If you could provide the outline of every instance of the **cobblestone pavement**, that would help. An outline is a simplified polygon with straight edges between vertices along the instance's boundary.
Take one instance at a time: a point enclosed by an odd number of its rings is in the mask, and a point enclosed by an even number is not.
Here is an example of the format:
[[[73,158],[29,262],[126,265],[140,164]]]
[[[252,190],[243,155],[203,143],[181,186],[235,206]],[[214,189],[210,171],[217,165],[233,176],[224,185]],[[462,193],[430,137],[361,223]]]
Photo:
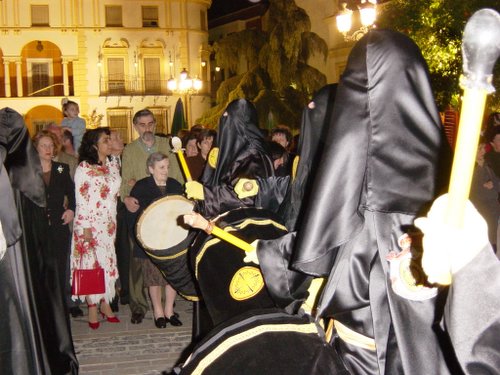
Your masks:
[[[115,314],[120,318],[121,323],[109,323],[100,318],[100,328],[94,331],[88,327],[86,307],[82,306],[85,315],[80,318],[70,318],[75,349],[80,365],[80,374],[105,375],[131,375],[135,374],[146,375],[160,374],[171,371],[172,367],[178,362],[184,352],[189,351],[188,347],[191,341],[192,323],[192,303],[179,298],[176,302],[176,309],[184,326],[176,327],[169,325],[164,329],[159,329],[155,327],[151,311],[149,311],[141,324],[131,324],[130,319],[130,311],[128,306],[119,305],[120,311]]]

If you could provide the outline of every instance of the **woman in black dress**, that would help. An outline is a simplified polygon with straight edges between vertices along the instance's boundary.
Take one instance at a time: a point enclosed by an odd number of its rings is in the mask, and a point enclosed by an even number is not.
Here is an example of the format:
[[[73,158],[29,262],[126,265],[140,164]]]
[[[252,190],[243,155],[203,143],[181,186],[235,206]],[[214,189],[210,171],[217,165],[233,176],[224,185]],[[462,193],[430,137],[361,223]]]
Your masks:
[[[69,277],[67,264],[69,260],[71,235],[70,224],[73,220],[75,207],[75,201],[74,184],[70,176],[68,164],[56,162],[52,160],[56,153],[57,147],[57,140],[54,134],[43,129],[34,136],[34,144],[36,148],[41,162],[46,194],[47,204],[46,211],[49,230],[48,234],[50,243],[53,249],[56,260],[60,287],[63,292],[67,291],[69,283]],[[64,301],[68,297],[64,294]]]
[[[130,195],[138,200],[140,208],[136,213],[128,212],[132,232],[136,222],[143,210],[147,207],[155,200],[164,196],[171,195],[180,195],[184,192],[182,185],[174,179],[168,177],[169,163],[168,155],[158,152],[154,152],[148,158],[146,164],[147,169],[150,176],[138,181],[131,190]],[[144,287],[148,287],[153,309],[155,324],[157,328],[165,328],[167,323],[169,323],[174,326],[179,326],[183,323],[178,319],[178,315],[174,311],[174,303],[177,292],[167,282],[160,271],[151,261],[144,252],[137,241],[134,242],[134,257],[141,258],[141,265],[144,277]],[[165,286],[165,305],[162,307],[162,290]]]

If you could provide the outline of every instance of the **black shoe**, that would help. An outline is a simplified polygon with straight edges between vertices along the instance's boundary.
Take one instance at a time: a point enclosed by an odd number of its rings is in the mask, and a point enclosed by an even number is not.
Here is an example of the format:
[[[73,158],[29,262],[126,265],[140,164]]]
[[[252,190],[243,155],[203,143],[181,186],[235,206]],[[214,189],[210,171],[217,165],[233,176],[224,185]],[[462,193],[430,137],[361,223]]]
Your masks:
[[[142,323],[143,317],[144,319],[144,314],[140,313],[133,313],[131,319],[131,323],[134,324],[138,324]]]
[[[155,323],[155,326],[158,328],[166,328],[167,322],[166,318],[165,317],[161,317],[157,319],[154,319]]]
[[[77,306],[73,306],[75,307],[71,307],[69,310],[70,313],[73,318],[82,317],[84,315],[82,310]]]
[[[171,317],[167,319],[167,322],[171,322],[169,323],[173,326],[182,326],[183,324],[175,314],[174,312],[174,315],[170,316]]]
[[[120,297],[120,304],[123,305],[128,305],[129,303],[129,298],[128,296],[126,297]]]

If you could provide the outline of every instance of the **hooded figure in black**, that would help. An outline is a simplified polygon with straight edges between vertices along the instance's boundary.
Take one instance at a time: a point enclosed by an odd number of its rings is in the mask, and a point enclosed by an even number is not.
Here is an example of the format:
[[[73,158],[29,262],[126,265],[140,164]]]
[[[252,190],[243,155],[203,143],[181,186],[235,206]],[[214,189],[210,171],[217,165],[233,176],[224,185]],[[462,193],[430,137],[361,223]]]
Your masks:
[[[45,191],[39,157],[31,142],[22,118],[18,113],[8,108],[0,110],[0,219],[2,230],[0,237],[5,237],[6,249],[4,256],[0,258],[0,365],[2,373],[9,374],[76,374],[78,370],[78,363],[74,352],[69,323],[69,316],[65,307],[63,287],[59,282],[56,264],[49,261],[57,258],[50,253],[54,250],[48,245],[46,215],[44,211],[45,201]],[[0,256],[2,252],[0,240]]]
[[[325,139],[330,123],[338,84],[331,84],[322,87],[303,111],[297,155],[298,160],[293,163],[298,166],[291,176],[281,177],[274,177],[258,180],[259,188],[258,200],[260,206],[273,210],[278,205],[278,215],[290,233],[277,239],[271,240],[258,240],[257,255],[266,283],[267,288],[277,305],[291,312],[296,312],[307,296],[307,289],[311,278],[282,266],[285,259],[285,264],[289,264],[296,235],[296,229],[300,227],[303,210],[306,206],[312,186],[325,145]]]
[[[198,209],[201,214],[206,217],[213,217],[221,213],[240,207],[253,206],[255,201],[252,197],[239,200],[233,188],[238,179],[244,177],[249,178],[268,177],[273,175],[273,165],[265,143],[264,137],[258,126],[257,113],[255,107],[248,101],[244,99],[238,99],[229,104],[219,123],[216,143],[218,148],[213,148],[208,157],[208,161],[200,181],[203,185],[204,200],[199,200]]]
[[[388,30],[372,30],[355,45],[348,59],[346,68],[339,85],[326,144],[297,237],[291,267],[306,274],[328,278],[317,308],[317,316],[335,318],[334,345],[353,374],[459,374],[454,365],[453,351],[447,348],[447,340],[434,325],[440,318],[439,289],[424,286],[426,281],[419,264],[419,254],[407,233],[416,215],[435,197],[449,173],[444,164],[449,163],[449,149],[442,132],[439,115],[431,91],[426,64],[417,46],[407,36]]]
[[[200,286],[215,319],[225,316],[225,320],[217,324],[195,348],[188,361],[181,369],[180,374],[223,374],[314,374],[348,375],[348,373],[339,357],[324,340],[324,331],[311,315],[290,313],[274,306],[285,307],[295,298],[286,295],[283,303],[276,303],[275,299],[268,299],[264,287],[255,295],[240,299],[236,302],[224,297],[232,286],[213,282],[211,278],[225,280],[225,276],[234,272],[234,263],[238,269],[244,260],[230,262],[235,257],[240,257],[242,250],[235,249],[221,241],[203,240],[203,255],[197,264]],[[329,85],[320,90],[303,114],[301,139],[299,147],[300,159],[297,176],[292,183],[289,177],[270,177],[258,180],[259,192],[255,198],[256,206],[276,210],[280,205],[281,220],[287,224],[288,229],[293,230],[301,209],[301,204],[307,195],[307,186],[315,171],[314,167],[323,149],[325,132],[329,122],[336,85]],[[218,223],[226,221],[229,227],[238,228],[238,236],[248,242],[256,238],[268,238],[269,246],[286,247],[289,235],[280,223],[280,232],[271,230],[273,223],[279,221],[276,215],[266,210],[250,208],[235,210],[220,217]],[[236,280],[253,280],[258,279],[256,274],[247,279],[240,270],[254,268],[251,264],[247,264],[233,275],[231,283]],[[278,251],[274,258],[279,264],[283,264],[283,256]],[[204,264],[211,253],[215,253],[210,263]],[[257,283],[250,282],[252,291],[258,289]],[[238,287],[244,291],[244,283]]]
[[[309,190],[325,145],[325,138],[330,122],[336,92],[337,84],[329,84],[319,90],[308,105],[303,111],[300,134],[296,158],[293,163],[296,167],[290,175],[282,177],[271,177],[267,179],[258,179],[259,191],[257,202],[259,207],[276,211],[289,231],[295,231],[296,223],[300,218],[300,214],[303,203],[307,199]]]
[[[252,103],[244,99],[236,99],[229,104],[219,122],[216,145],[209,153],[204,171],[199,182],[191,181],[186,183],[186,193],[189,198],[197,199],[196,209],[203,217],[212,218],[223,213],[237,208],[254,206],[255,197],[244,198],[240,200],[234,190],[234,186],[240,178],[253,178],[273,176],[274,172],[272,161],[267,149],[263,135],[258,126],[257,112]],[[195,304],[194,313],[194,324],[193,336],[195,341],[205,335],[213,325],[203,302]],[[199,249],[194,244],[189,252],[193,262]]]

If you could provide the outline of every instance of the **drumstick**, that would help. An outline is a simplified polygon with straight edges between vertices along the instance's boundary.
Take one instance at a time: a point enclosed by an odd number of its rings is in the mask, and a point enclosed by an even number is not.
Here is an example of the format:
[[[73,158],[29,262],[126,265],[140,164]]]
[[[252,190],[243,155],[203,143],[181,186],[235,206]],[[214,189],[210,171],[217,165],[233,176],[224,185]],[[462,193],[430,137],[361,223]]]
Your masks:
[[[255,250],[255,248],[249,243],[218,227],[214,225],[212,228],[211,234],[237,247],[246,252],[250,252]]]
[[[467,23],[464,32],[462,44],[463,66],[464,71],[460,81],[464,91],[458,134],[449,187],[449,200],[445,219],[447,224],[459,228],[463,226],[463,219],[466,202],[469,196],[478,142],[487,94],[493,92],[492,79],[492,70],[500,52],[500,14],[490,9],[482,9],[473,14]],[[451,281],[451,273],[447,273],[447,281],[441,284],[448,285]]]
[[[187,181],[192,181],[192,178],[188,167],[184,156],[182,146],[182,142],[180,138],[178,137],[172,137],[171,142],[174,154],[175,153],[176,153],[180,163],[182,169],[184,174]]]
[[[211,222],[206,219],[203,220],[207,220],[208,224],[204,231],[211,234],[233,245],[246,252],[254,251],[255,249],[251,244],[220,228],[216,226]],[[195,216],[184,215],[184,222],[190,226],[194,226]]]

